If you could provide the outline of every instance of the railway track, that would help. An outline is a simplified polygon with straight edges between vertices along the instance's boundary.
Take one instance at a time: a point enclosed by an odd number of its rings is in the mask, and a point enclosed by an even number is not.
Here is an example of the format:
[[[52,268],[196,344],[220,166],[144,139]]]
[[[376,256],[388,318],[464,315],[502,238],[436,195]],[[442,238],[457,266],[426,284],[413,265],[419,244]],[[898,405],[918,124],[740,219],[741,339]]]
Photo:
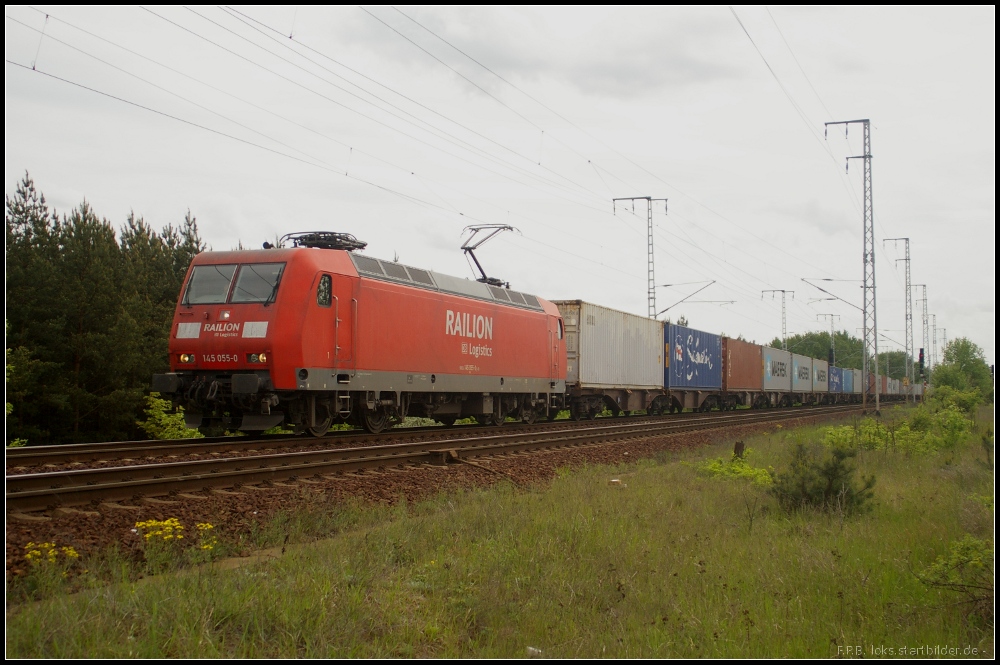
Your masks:
[[[509,423],[501,430],[489,425],[473,425],[446,427],[440,426],[397,428],[375,435],[359,430],[347,430],[332,432],[322,437],[275,435],[226,436],[191,439],[125,441],[10,448],[5,451],[6,473],[12,475],[35,472],[38,467],[53,467],[94,464],[117,461],[136,463],[162,457],[174,458],[199,455],[227,455],[248,454],[257,451],[288,449],[319,449],[330,446],[361,447],[416,440],[458,438],[472,436],[485,431],[493,432],[509,429],[534,432],[567,429],[581,426],[588,421],[559,420],[532,424]],[[601,418],[591,422],[665,422],[664,416],[632,416],[627,418]],[[711,417],[710,414],[687,412],[666,417],[670,421]],[[798,407],[790,410],[774,410],[769,413],[782,413],[786,411],[804,413],[819,407]]]
[[[216,456],[209,459],[158,461],[107,467],[22,473],[6,476],[6,499],[8,512],[24,512],[207,490],[222,490],[297,479],[307,479],[371,469],[440,464],[486,456],[536,450],[595,445],[610,441],[668,435],[694,430],[771,422],[821,415],[832,415],[858,411],[855,405],[795,409],[691,414],[681,418],[609,418],[592,421],[549,424],[539,427],[445,429],[438,427],[405,433],[404,441],[378,445],[342,446],[346,442],[361,442],[371,435],[352,437],[332,437],[330,441],[317,440],[318,448],[303,450],[280,450],[280,442],[294,441],[300,447],[303,439],[254,440],[251,445],[266,444],[266,453],[234,445],[234,441],[200,441],[192,446],[220,446],[216,448],[199,448]],[[112,450],[116,444],[102,444],[110,447],[70,451],[59,462],[63,463],[72,456],[118,454]],[[158,448],[164,442],[156,442],[152,447],[124,446],[135,457],[149,457],[150,448]],[[48,456],[50,465],[56,457]]]
[[[13,475],[30,472],[31,467],[90,464],[113,461],[139,462],[159,457],[176,457],[196,455],[243,454],[265,450],[296,449],[308,450],[332,446],[359,447],[433,438],[440,439],[474,436],[478,433],[499,431],[493,425],[468,425],[450,427],[438,426],[395,428],[375,435],[361,430],[346,430],[334,432],[321,437],[277,435],[261,436],[233,436],[193,439],[153,440],[41,446],[8,449],[6,455],[7,473]],[[531,424],[507,423],[504,429],[516,429],[520,432],[560,430],[581,426],[581,421],[561,420]],[[663,421],[662,416],[634,416],[626,418],[628,422]],[[690,412],[671,416],[671,419],[697,418],[705,415]],[[602,418],[598,422],[609,420]]]

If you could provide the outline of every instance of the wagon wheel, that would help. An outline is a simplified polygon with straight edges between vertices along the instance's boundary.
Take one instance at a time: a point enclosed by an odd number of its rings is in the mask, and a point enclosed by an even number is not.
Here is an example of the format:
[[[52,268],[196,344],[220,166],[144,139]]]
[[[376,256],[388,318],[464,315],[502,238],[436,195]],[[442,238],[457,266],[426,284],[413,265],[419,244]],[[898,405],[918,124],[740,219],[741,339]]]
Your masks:
[[[447,427],[450,427],[454,425],[458,417],[454,415],[447,415],[445,416],[439,416],[437,420]]]
[[[594,420],[597,416],[600,411],[597,407],[591,407],[587,412],[587,420]]]
[[[389,426],[389,415],[385,409],[380,408],[373,410],[369,410],[366,406],[362,406],[360,412],[360,421],[363,428],[373,434],[378,434]]]

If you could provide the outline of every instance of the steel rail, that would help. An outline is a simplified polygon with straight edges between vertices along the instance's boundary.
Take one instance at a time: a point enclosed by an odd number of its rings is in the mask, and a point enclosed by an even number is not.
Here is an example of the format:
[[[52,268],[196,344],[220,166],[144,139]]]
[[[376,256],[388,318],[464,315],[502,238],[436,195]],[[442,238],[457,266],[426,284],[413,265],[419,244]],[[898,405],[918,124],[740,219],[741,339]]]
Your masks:
[[[557,447],[586,445],[615,440],[667,435],[685,431],[776,421],[856,411],[858,407],[851,405],[804,410],[768,411],[738,414],[731,412],[709,418],[689,418],[679,422],[670,420],[628,421],[617,419],[607,425],[590,423],[585,427],[542,432],[493,430],[491,435],[383,445],[375,447],[343,448],[276,453],[221,459],[197,460],[106,468],[24,474],[6,477],[7,510],[32,511],[58,506],[69,506],[89,503],[230,487],[375,468],[432,463],[443,464],[452,459]]]

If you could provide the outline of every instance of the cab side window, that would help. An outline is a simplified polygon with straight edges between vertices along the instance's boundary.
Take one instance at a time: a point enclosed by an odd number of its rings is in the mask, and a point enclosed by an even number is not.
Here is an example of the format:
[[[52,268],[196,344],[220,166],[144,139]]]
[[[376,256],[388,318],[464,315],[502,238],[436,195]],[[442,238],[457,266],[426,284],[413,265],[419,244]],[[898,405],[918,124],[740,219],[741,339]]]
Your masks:
[[[330,275],[322,275],[317,290],[317,305],[324,307],[330,307],[332,300],[332,279]]]

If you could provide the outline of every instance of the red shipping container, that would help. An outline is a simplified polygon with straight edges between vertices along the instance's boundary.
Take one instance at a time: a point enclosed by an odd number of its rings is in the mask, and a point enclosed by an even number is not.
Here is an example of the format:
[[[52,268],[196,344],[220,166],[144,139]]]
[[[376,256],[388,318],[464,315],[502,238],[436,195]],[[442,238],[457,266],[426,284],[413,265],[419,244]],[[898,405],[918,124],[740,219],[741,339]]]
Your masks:
[[[762,387],[762,379],[763,371],[761,346],[740,340],[722,337],[723,375],[723,391],[736,391],[743,390],[760,391]]]

